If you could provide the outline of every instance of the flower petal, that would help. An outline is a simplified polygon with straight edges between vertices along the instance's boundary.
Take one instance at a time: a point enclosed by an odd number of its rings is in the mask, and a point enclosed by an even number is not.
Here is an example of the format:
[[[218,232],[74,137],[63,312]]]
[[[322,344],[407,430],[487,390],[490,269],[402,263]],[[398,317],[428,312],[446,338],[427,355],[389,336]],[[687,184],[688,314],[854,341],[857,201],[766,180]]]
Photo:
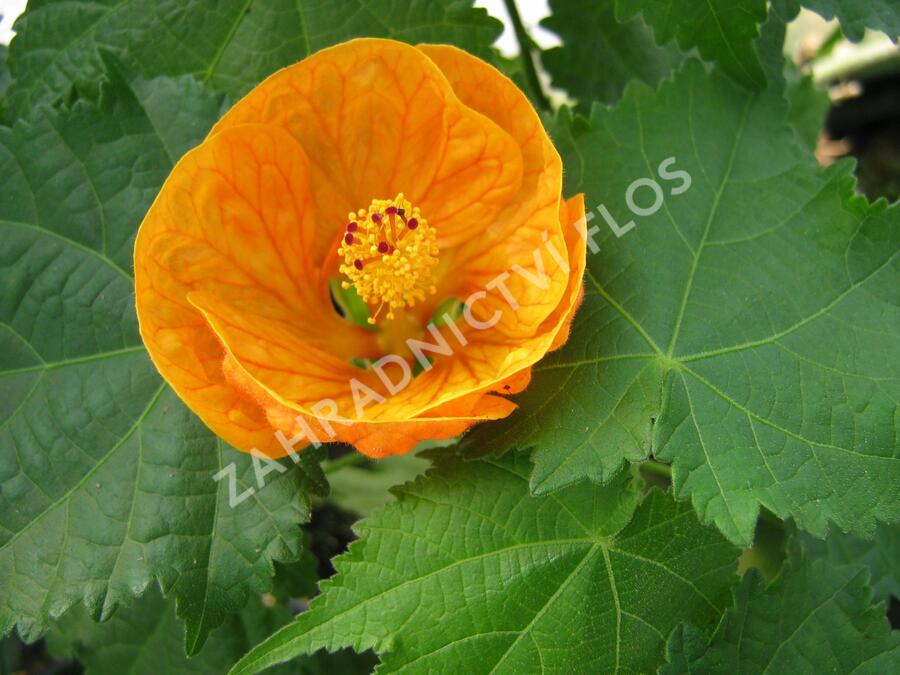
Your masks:
[[[532,364],[564,340],[581,291],[586,246],[570,223],[584,212],[580,198],[563,204],[561,162],[535,112],[514,85],[488,65],[454,48],[428,46],[418,49],[390,41],[365,39],[330,48],[271,77],[233,108],[200,146],[178,164],[141,227],[135,249],[137,307],[142,335],[153,359],[171,385],[213,430],[240,449],[258,448],[273,457],[287,453],[272,432],[290,436],[307,428],[322,440],[346,440],[373,457],[406,452],[419,440],[455,437],[477,421],[508,416],[515,404],[492,393],[512,394],[527,386]],[[501,309],[500,322],[487,330],[464,329],[463,340],[392,397],[375,371],[356,368],[349,360],[381,355],[372,333],[341,320],[331,307],[327,281],[337,262],[335,254],[348,211],[401,191],[421,207],[440,234],[444,275],[438,300],[490,289],[473,312],[481,320]],[[493,282],[500,273],[519,305],[512,309]],[[376,394],[362,412],[352,382]]]
[[[564,301],[558,308],[559,315],[547,320],[554,324],[562,318],[550,349],[552,351],[562,346],[568,339],[573,319],[583,299],[584,289],[582,280],[586,269],[586,229],[587,225],[585,217],[584,194],[579,194],[561,203],[560,218],[563,223],[567,247],[569,252],[569,265],[572,270]]]
[[[461,104],[441,71],[416,48],[391,40],[364,38],[346,42],[324,50],[271,76],[235,105],[213,129],[212,134],[248,122],[277,125],[291,132],[311,160],[312,190],[321,215],[315,247],[316,260],[325,260],[335,232],[344,225],[347,213],[368,205],[373,198],[390,198],[402,191],[438,229],[440,246],[452,246],[488,226],[519,191],[523,161],[517,144],[507,133],[483,115]]]
[[[528,335],[554,310],[562,296],[568,274],[559,267],[547,250],[551,247],[565,256],[566,244],[558,216],[562,182],[562,163],[534,108],[514,83],[490,65],[455,47],[444,45],[419,45],[418,49],[435,62],[450,82],[455,93],[466,106],[486,116],[512,137],[520,148],[523,160],[523,175],[519,192],[508,208],[486,229],[454,252],[452,264],[457,273],[444,280],[436,297],[465,297],[486,287],[499,275],[510,274],[504,284],[522,309],[510,312],[506,297],[499,291],[492,292],[482,303],[481,318],[489,317],[497,310],[504,312],[499,329],[511,337]],[[539,276],[538,263],[550,278],[548,287],[542,288],[513,272],[514,264]]]
[[[303,150],[286,132],[275,127],[243,125],[209,139],[179,161],[144,220],[135,245],[136,306],[142,337],[156,366],[179,395],[215,432],[243,450],[271,445],[271,430],[260,408],[227,383],[222,370],[223,346],[197,305],[211,304],[265,319],[266,333],[257,332],[244,336],[249,349],[268,343],[269,335],[288,334],[308,352],[346,353],[356,355],[374,349],[369,332],[343,321],[333,312],[326,284],[314,266],[310,252],[317,215],[308,190],[308,168]]]
[[[280,431],[291,446],[292,451],[298,451],[309,442],[344,442],[352,444],[361,452],[375,458],[409,453],[419,441],[451,439],[461,434],[477,422],[500,419],[510,414],[516,408],[513,403],[501,397],[486,395],[481,392],[465,396],[433,409],[428,416],[411,419],[387,420],[346,420],[332,409],[333,400],[327,399],[321,402],[317,414],[298,412],[296,406],[288,405],[273,392],[265,387],[242,366],[229,352],[225,357],[224,369],[228,382],[259,406],[274,431]],[[277,458],[289,454],[287,447],[279,442],[257,446],[270,457]]]

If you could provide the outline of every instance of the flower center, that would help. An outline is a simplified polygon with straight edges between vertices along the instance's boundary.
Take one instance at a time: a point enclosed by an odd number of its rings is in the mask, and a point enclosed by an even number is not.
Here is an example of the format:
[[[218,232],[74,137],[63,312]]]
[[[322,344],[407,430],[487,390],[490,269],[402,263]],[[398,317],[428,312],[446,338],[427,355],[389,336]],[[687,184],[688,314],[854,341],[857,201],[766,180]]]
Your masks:
[[[382,310],[387,307],[386,320],[394,319],[394,310],[412,306],[437,291],[433,282],[433,272],[438,260],[437,256],[436,231],[421,215],[419,209],[415,207],[400,193],[394,200],[373,200],[367,210],[362,209],[348,216],[349,221],[338,252],[344,261],[339,270],[350,280],[341,283],[346,290],[352,285],[367,304],[377,307],[367,322],[375,324]]]

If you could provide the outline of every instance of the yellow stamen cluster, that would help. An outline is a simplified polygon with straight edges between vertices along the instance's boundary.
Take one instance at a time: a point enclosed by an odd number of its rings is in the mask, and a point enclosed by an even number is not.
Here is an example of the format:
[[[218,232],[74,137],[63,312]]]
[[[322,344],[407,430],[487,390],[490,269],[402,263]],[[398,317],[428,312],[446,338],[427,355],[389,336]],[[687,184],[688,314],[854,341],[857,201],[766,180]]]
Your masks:
[[[374,324],[383,308],[388,307],[387,320],[394,319],[394,310],[411,306],[437,291],[433,283],[433,272],[438,260],[437,255],[436,232],[421,215],[419,208],[414,206],[400,192],[394,200],[373,200],[367,210],[361,209],[355,213],[351,213],[338,251],[344,262],[339,269],[351,281],[342,284],[345,289],[354,286],[365,303],[377,307],[368,322]]]

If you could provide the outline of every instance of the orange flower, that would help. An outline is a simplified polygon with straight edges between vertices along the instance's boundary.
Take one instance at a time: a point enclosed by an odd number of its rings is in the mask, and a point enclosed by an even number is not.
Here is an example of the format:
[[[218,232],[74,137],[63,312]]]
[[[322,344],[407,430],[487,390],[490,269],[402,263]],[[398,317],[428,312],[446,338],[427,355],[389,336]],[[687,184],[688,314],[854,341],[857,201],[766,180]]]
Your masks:
[[[136,303],[142,337],[155,364],[174,390],[213,431],[239,449],[280,457],[312,440],[347,441],[371,457],[407,453],[419,440],[452,438],[479,421],[506,417],[516,406],[500,394],[516,393],[528,384],[531,365],[564,341],[581,293],[586,243],[573,223],[585,215],[582,197],[562,201],[562,163],[529,102],[509,80],[485,63],[451,46],[412,46],[388,40],[359,39],[326,49],[268,78],[224,115],[204,142],[178,162],[141,226],[135,246]],[[330,293],[334,287],[365,299],[374,326],[358,325],[339,315]],[[465,302],[465,311],[439,328],[428,323],[448,298]]]

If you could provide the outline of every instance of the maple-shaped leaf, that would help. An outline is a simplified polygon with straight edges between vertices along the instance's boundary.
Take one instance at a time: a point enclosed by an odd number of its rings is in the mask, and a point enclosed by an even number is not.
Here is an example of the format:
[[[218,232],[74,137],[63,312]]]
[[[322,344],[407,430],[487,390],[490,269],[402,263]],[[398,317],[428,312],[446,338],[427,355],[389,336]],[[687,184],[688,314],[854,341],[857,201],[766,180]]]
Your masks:
[[[201,651],[189,658],[182,649],[183,626],[176,616],[174,603],[165,601],[157,588],[151,587],[130,606],[120,608],[104,623],[95,622],[81,606],[75,606],[53,624],[46,638],[52,655],[61,659],[76,658],[85,669],[86,675],[107,675],[113,673],[163,673],[167,675],[221,675],[253,644],[291,620],[291,613],[284,606],[266,607],[258,596],[251,598],[243,610],[229,615],[224,623],[210,638]],[[285,665],[281,673],[297,672]]]
[[[812,556],[826,558],[834,565],[844,565],[851,564],[864,565],[870,573],[870,581],[876,600],[889,600],[891,596],[900,598],[900,524],[878,526],[874,538],[866,539],[839,532],[830,532],[825,540],[817,539],[801,532],[798,536],[803,546]]]
[[[0,377],[4,393],[0,403],[0,634],[16,628],[27,642],[38,638],[50,620],[81,601],[95,619],[104,619],[155,580],[178,599],[178,613],[187,623],[186,646],[190,653],[200,648],[207,634],[246,602],[249,593],[269,588],[273,558],[288,559],[300,554],[300,523],[308,517],[307,489],[319,470],[311,454],[302,467],[286,464],[284,473],[268,474],[266,488],[231,509],[229,480],[212,478],[233,462],[238,494],[258,485],[251,457],[228,448],[193,416],[157,374],[140,341],[134,309],[131,258],[134,232],[169,170],[183,151],[201,139],[222,104],[191,79],[140,81],[131,86],[113,70],[102,90],[99,107],[85,100],[61,111],[41,106],[12,128],[0,127]]]
[[[900,37],[900,5],[894,0],[773,0],[773,8],[787,20],[794,19],[799,12],[802,5],[827,19],[838,19],[845,35],[851,40],[857,42],[862,39],[867,28],[885,32],[895,43]]]
[[[748,572],[735,592],[735,607],[727,611],[712,641],[691,626],[681,626],[673,633],[668,645],[668,664],[661,669],[661,675],[678,675],[686,673],[732,674],[789,673],[799,675],[825,673],[853,673],[878,675],[897,672],[900,667],[900,633],[892,632],[885,615],[884,603],[872,605],[867,571],[857,566],[838,566],[824,560],[811,559],[793,545],[785,568],[777,580],[767,587],[762,575],[755,571]]]
[[[579,101],[579,110],[587,111],[593,101],[616,103],[628,82],[635,79],[654,86],[681,63],[683,56],[675,45],[657,46],[650,30],[640,17],[619,23],[614,14],[615,0],[550,0],[551,15],[540,22],[542,26],[557,33],[563,44],[543,52],[541,59],[555,86],[562,88]]]
[[[709,627],[718,620],[734,576],[738,552],[714,528],[701,527],[688,505],[674,503],[670,495],[654,489],[640,502],[626,472],[604,488],[585,483],[538,498],[528,495],[529,462],[518,454],[467,463],[445,455],[438,468],[395,492],[398,500],[357,525],[361,539],[334,562],[339,574],[321,585],[321,595],[311,603],[310,610],[251,651],[231,672],[248,674],[303,653],[351,647],[357,651],[373,648],[383,659],[378,672],[559,672],[649,672],[661,663],[664,640],[679,621],[689,616]]]
[[[706,0],[702,2],[678,3],[667,0],[616,0],[616,16],[624,22],[640,14],[653,31],[658,43],[662,45],[674,40],[685,51],[696,48],[705,59],[718,63],[727,74],[745,87],[756,90],[765,87],[766,77],[755,44],[760,25],[767,19],[767,4],[765,0]]]
[[[46,639],[51,652],[56,658],[65,659],[76,658],[85,669],[85,675],[109,675],[115,673],[150,675],[220,675],[228,670],[248,649],[274,631],[292,620],[292,613],[284,603],[276,603],[272,596],[253,596],[241,611],[229,615],[222,626],[213,633],[201,651],[189,658],[182,650],[183,627],[177,618],[173,603],[166,601],[156,589],[150,589],[132,605],[121,608],[105,623],[94,622],[81,607],[72,607],[50,630]],[[337,654],[321,654],[305,656],[270,671],[270,675],[316,675],[335,672],[345,675],[370,673],[375,660],[371,653],[357,655],[348,650]]]
[[[732,541],[749,545],[760,505],[822,537],[830,520],[843,530],[870,537],[878,521],[900,520],[900,443],[900,207],[855,196],[851,162],[822,169],[790,123],[780,72],[767,57],[769,89],[754,93],[692,59],[655,91],[639,83],[630,87],[616,108],[594,107],[589,121],[562,114],[554,137],[568,167],[566,193],[584,192],[594,231],[586,279],[586,297],[567,345],[537,365],[531,385],[517,400],[521,408],[505,421],[476,428],[464,441],[470,448],[500,452],[510,447],[535,448],[534,491],[546,492],[588,477],[601,482],[620,470],[623,463],[653,456],[672,464],[676,496],[691,499],[704,521],[713,521]],[[768,49],[781,43],[767,30]]]

